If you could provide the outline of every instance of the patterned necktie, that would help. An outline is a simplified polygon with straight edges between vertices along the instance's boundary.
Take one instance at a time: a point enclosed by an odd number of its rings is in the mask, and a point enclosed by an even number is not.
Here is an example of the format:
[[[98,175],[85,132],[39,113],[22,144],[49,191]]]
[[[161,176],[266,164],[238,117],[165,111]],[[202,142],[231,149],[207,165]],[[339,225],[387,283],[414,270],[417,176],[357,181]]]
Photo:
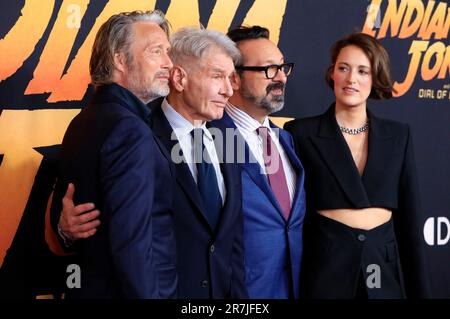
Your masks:
[[[261,126],[256,130],[263,142],[263,157],[267,175],[271,188],[281,207],[286,221],[289,217],[291,208],[290,197],[285,174],[281,158],[276,146],[271,138],[267,127]]]
[[[215,228],[222,208],[222,199],[219,191],[217,179],[214,167],[211,161],[208,153],[203,142],[203,137],[204,133],[202,128],[196,128],[191,131],[191,135],[193,139],[194,161],[196,163],[197,171],[197,185],[203,201],[206,212],[205,213],[208,220],[213,229]]]

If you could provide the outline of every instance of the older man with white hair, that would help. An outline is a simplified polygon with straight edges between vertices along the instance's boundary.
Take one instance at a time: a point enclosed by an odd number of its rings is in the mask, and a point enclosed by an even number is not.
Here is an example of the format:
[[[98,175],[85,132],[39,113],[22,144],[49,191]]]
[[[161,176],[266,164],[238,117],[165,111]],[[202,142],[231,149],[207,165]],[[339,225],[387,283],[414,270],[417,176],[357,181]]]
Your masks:
[[[233,93],[230,78],[234,71],[234,64],[240,60],[240,54],[234,43],[224,34],[216,31],[193,28],[184,28],[172,35],[170,56],[174,64],[170,81],[171,94],[152,110],[151,127],[169,151],[178,149],[182,160],[176,162],[176,176],[177,183],[173,207],[177,242],[177,267],[179,279],[178,294],[180,298],[246,298],[247,294],[244,282],[244,263],[243,256],[241,200],[242,195],[239,168],[235,163],[220,163],[219,158],[222,150],[216,147],[207,122],[222,117],[226,103]],[[172,157],[178,154],[172,151]]]

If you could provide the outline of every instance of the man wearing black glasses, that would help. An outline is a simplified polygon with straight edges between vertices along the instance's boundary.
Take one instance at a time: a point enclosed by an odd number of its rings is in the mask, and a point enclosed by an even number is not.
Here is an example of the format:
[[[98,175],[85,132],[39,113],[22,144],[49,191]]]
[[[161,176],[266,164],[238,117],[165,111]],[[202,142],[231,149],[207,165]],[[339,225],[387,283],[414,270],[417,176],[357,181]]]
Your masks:
[[[268,119],[268,115],[282,109],[284,105],[284,94],[286,81],[293,69],[294,63],[285,63],[283,55],[275,44],[269,40],[269,31],[264,27],[254,26],[237,28],[228,32],[228,36],[237,44],[242,56],[241,63],[235,66],[237,72],[233,75],[231,83],[234,93],[226,107],[223,118],[210,124],[223,130],[236,129],[238,137],[245,141],[245,159],[241,166],[243,197],[242,209],[244,216],[244,243],[246,284],[250,298],[275,298],[279,299],[299,297],[299,280],[302,251],[302,229],[305,210],[305,197],[303,185],[304,178],[303,167],[295,154],[291,136],[285,131],[277,127]]]

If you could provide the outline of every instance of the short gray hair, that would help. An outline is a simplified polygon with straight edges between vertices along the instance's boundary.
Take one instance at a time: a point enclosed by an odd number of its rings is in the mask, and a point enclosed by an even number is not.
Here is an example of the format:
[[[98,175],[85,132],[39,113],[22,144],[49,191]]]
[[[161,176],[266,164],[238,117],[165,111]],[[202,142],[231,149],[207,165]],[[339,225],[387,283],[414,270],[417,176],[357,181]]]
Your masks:
[[[114,54],[118,52],[125,52],[127,64],[132,61],[132,57],[129,48],[133,40],[133,33],[131,28],[134,23],[141,22],[151,22],[156,24],[161,27],[168,37],[169,35],[170,24],[162,12],[158,10],[152,11],[142,11],[124,12],[111,16],[100,28],[96,35],[92,50],[90,62],[90,67],[91,83],[96,87],[106,84],[112,83],[112,76],[114,68]]]
[[[179,30],[173,34],[170,40],[171,44],[170,57],[174,65],[183,65],[183,61],[187,57],[195,58],[199,60],[213,48],[217,48],[221,50],[232,59],[234,64],[238,65],[241,59],[241,55],[235,43],[227,36],[225,34],[215,30],[209,30],[202,28],[186,27]]]

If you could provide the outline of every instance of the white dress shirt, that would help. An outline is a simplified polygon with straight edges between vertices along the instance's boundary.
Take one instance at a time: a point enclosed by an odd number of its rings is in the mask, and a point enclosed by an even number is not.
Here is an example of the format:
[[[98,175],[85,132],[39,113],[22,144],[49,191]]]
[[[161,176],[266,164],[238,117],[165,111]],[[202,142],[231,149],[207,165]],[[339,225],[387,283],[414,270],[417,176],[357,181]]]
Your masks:
[[[161,106],[164,114],[172,128],[179,143],[179,145],[183,153],[183,160],[188,166],[194,180],[197,184],[197,169],[194,157],[193,139],[190,132],[196,127],[181,115],[170,105],[166,99],[164,99]],[[203,136],[203,142],[213,165],[216,174],[219,192],[222,198],[222,205],[224,205],[226,194],[226,190],[224,181],[215,147],[214,141],[210,132],[206,127],[206,121],[201,126],[204,133]],[[171,151],[171,156],[177,155],[179,153]],[[177,159],[173,162],[177,163]]]
[[[232,119],[245,141],[248,145],[251,152],[261,167],[261,172],[266,174],[263,153],[263,141],[259,134],[255,131],[260,127],[263,126],[267,128],[270,136],[276,147],[280,155],[285,174],[291,202],[292,204],[295,193],[297,176],[284,149],[279,141],[278,132],[275,132],[270,126],[268,117],[265,118],[263,124],[260,123],[245,112],[234,106],[228,102],[225,110]]]

